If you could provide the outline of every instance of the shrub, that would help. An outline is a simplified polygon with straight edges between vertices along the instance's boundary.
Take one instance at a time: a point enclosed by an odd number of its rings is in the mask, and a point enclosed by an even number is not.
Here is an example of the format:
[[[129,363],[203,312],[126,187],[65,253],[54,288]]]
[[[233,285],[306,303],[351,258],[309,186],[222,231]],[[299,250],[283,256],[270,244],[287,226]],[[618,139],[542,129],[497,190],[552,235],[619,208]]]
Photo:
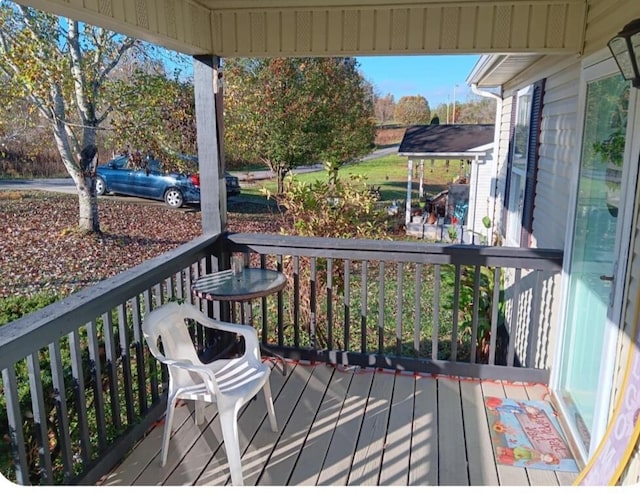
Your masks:
[[[312,183],[297,180],[295,176],[287,178],[284,194],[277,197],[279,206],[285,211],[285,221],[289,227],[283,234],[292,233],[300,236],[346,238],[386,239],[389,225],[387,211],[379,207],[376,194],[367,183],[364,175],[350,174],[346,180],[339,177],[337,167],[327,163],[325,167],[329,178],[325,181],[317,180]]]
[[[40,292],[31,296],[19,295],[11,296],[6,298],[0,299],[0,326],[4,325],[12,321],[16,320],[29,313],[40,309],[62,298],[61,295],[51,292]]]

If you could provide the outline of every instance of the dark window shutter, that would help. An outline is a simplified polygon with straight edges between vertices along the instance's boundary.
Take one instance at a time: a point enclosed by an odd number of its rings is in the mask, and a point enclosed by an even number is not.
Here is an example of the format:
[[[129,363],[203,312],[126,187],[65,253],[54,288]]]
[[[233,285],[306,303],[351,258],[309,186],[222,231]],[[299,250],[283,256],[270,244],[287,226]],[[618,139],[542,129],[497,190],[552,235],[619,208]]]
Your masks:
[[[507,161],[507,165],[505,181],[505,188],[503,198],[503,205],[501,217],[501,233],[503,237],[506,237],[507,218],[509,203],[509,195],[511,187],[511,174],[513,149],[515,136],[515,126],[517,103],[517,95],[513,95],[511,99],[512,100],[511,113],[509,128],[509,141]]]
[[[545,89],[545,78],[535,83],[533,89],[527,160],[526,177],[520,246],[526,248],[531,247],[531,242],[533,230],[533,216],[535,201],[537,178],[539,155],[539,146],[541,127],[544,87]]]

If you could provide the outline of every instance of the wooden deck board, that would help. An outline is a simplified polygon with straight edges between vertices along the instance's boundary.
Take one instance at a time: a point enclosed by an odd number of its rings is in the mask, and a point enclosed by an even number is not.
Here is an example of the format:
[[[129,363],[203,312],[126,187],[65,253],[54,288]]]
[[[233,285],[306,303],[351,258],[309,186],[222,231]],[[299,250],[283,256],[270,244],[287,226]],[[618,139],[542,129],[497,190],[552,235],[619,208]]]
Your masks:
[[[335,426],[338,420],[340,412],[343,407],[349,386],[353,376],[353,372],[332,370],[328,387],[324,393],[321,404],[306,440],[305,447],[301,452],[291,475],[289,484],[298,485],[315,486],[321,473],[324,462],[330,446]]]
[[[269,486],[286,485],[296,463],[299,453],[303,448],[308,434],[316,416],[317,411],[331,377],[331,372],[326,366],[317,366],[312,368],[312,372],[309,379],[288,423],[284,425],[279,439],[267,463],[259,482],[261,486]]]
[[[273,433],[266,418],[263,423],[245,449],[242,459],[245,486],[256,485],[278,442],[278,434]],[[290,418],[299,400],[303,394],[314,368],[310,366],[298,365],[284,388],[280,393],[274,403],[276,415],[279,421],[280,437],[283,431],[287,429]],[[277,478],[275,484],[286,485],[287,478]]]
[[[409,485],[438,485],[438,468],[439,464],[438,443],[438,411],[437,380],[428,376],[419,376],[415,382],[414,405],[414,415],[412,425],[411,451],[409,475]]]
[[[152,430],[148,434],[143,441],[139,442],[127,457],[123,463],[104,478],[101,484],[110,486],[127,485],[135,484],[136,480],[149,469],[160,469],[159,457],[164,429],[164,420],[156,423]],[[193,421],[192,406],[186,405],[179,405],[174,414],[173,424],[174,434],[181,429],[188,427],[188,421]]]
[[[462,401],[467,459],[469,463],[469,481],[471,486],[482,486],[499,485],[499,481],[494,454],[486,451],[492,451],[492,445],[480,382],[476,380],[460,380],[460,388]]]
[[[374,375],[373,371],[362,371],[355,375],[352,379],[332,437],[331,443],[318,479],[317,485],[333,485],[346,486],[351,468],[360,429],[364,416],[364,412]]]
[[[452,378],[444,377],[438,379],[438,419],[439,455],[439,485],[468,485],[469,481],[464,439],[464,433],[459,432],[464,429],[463,424],[459,380]]]
[[[378,484],[379,472],[381,468],[383,452],[388,426],[390,407],[394,385],[395,376],[391,373],[378,371],[374,375],[374,379],[368,399],[364,417],[361,427],[357,446],[347,484],[349,485],[374,486]]]
[[[386,486],[393,485],[406,486],[408,482],[408,472],[410,468],[411,446],[412,441],[407,438],[412,436],[412,424],[414,409],[414,379],[412,374],[401,374],[396,375],[390,411],[389,422],[382,461],[382,467],[380,473],[379,484]]]
[[[347,370],[324,365],[313,366],[288,363],[288,375],[273,370],[270,379],[279,428],[278,434],[271,432],[262,393],[243,408],[239,417],[240,442],[245,485],[287,485],[482,485],[535,486],[572,484],[575,474],[512,467],[495,463],[484,405],[486,396],[512,397],[518,399],[545,399],[547,387],[487,381],[353,369]],[[205,408],[205,425],[195,426],[191,404],[177,407],[167,466],[160,468],[159,457],[163,427],[160,422],[100,484],[111,485],[225,485],[230,483],[227,462],[215,406]]]

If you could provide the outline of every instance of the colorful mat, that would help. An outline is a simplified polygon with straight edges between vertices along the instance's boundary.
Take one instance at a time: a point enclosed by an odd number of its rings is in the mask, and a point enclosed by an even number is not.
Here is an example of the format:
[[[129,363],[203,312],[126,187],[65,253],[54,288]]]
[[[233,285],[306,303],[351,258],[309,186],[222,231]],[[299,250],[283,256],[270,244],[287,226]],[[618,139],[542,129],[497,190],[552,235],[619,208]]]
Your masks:
[[[561,431],[555,413],[549,403],[541,401],[519,401],[505,398],[489,397],[485,399],[485,404],[495,456],[498,464],[539,469],[573,472],[578,472],[578,468]]]

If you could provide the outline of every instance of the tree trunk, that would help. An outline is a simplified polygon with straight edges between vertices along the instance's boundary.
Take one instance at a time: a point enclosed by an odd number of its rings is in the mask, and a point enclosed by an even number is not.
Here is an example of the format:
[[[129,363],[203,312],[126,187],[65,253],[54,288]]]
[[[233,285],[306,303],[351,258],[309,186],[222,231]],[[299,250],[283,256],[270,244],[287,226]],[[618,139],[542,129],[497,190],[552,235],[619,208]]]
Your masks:
[[[81,173],[77,182],[78,195],[79,201],[79,226],[81,230],[89,232],[100,233],[100,228],[98,214],[97,196],[95,190],[95,171],[97,164],[97,147],[91,144],[84,147],[81,152],[80,161]]]
[[[83,231],[96,233],[100,233],[100,228],[98,216],[98,210],[97,197],[95,193],[95,182],[94,178],[85,176],[82,184],[77,185],[79,205],[79,228]]]

